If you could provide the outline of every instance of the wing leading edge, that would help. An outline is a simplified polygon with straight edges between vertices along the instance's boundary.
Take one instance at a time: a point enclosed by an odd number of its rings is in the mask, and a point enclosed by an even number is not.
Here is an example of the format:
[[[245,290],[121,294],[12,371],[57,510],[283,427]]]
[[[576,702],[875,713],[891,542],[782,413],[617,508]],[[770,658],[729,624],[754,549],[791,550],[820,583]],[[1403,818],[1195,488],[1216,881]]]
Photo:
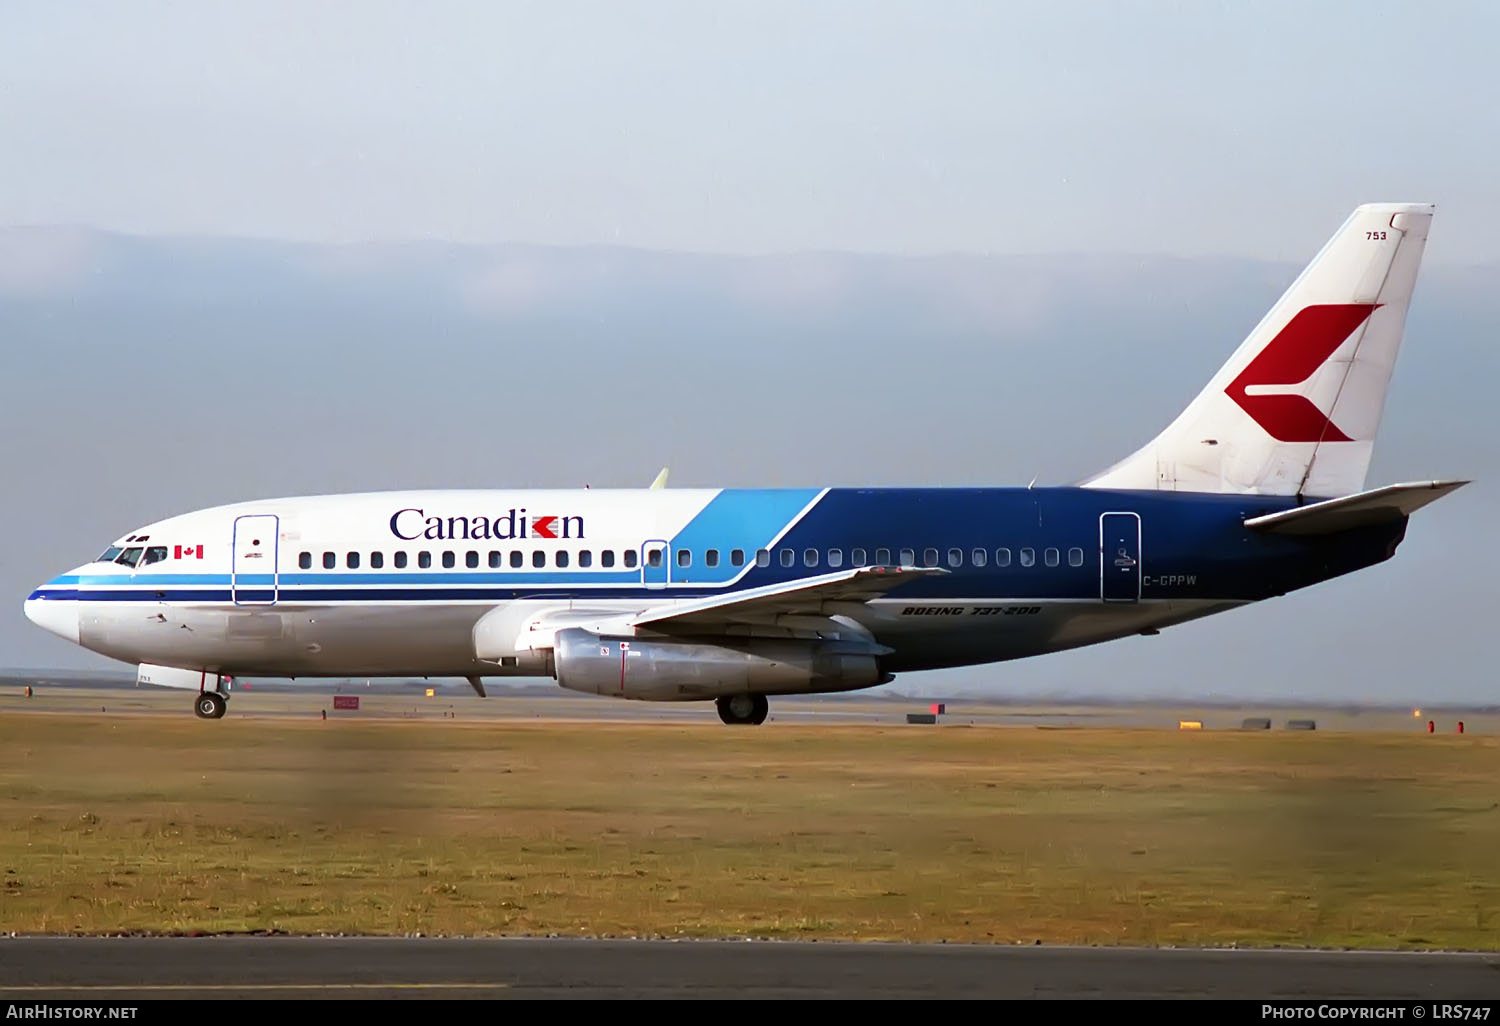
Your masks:
[[[630,626],[666,630],[681,627],[701,628],[737,623],[751,623],[775,616],[818,615],[823,614],[825,603],[865,602],[883,595],[902,584],[949,572],[941,568],[866,566],[763,587],[647,609],[630,621]]]

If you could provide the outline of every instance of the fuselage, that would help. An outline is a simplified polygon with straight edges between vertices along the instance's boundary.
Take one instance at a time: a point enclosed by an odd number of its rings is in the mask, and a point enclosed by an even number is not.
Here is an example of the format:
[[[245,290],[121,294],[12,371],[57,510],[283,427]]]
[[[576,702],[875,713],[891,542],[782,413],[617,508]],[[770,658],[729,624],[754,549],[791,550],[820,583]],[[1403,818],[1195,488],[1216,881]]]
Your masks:
[[[27,600],[27,616],[63,637],[116,660],[239,676],[521,676],[553,673],[547,653],[518,641],[509,654],[476,651],[476,624],[501,609],[520,631],[531,617],[571,610],[623,614],[773,586],[856,566],[937,567],[945,572],[900,585],[874,601],[829,605],[821,614],[885,648],[879,667],[889,673],[1009,660],[1155,630],[1310,585],[1388,559],[1403,536],[1406,520],[1322,537],[1300,538],[1247,530],[1244,520],[1311,502],[1290,497],[1066,488],[833,488],[769,490],[611,490],[390,492],[258,500],[175,516],[129,531],[94,560],[39,586]],[[826,637],[828,624],[788,615],[745,625],[736,632],[763,637]]]
[[[485,676],[550,676],[573,691],[626,698],[715,701],[725,724],[764,723],[768,695],[855,690],[884,683],[897,673],[1023,658],[1144,633],[1305,587],[1389,559],[1404,536],[1409,514],[1466,482],[1409,482],[1364,490],[1376,434],[1434,208],[1426,203],[1374,203],[1358,206],[1196,397],[1153,440],[1076,488],[475,491],[398,492],[266,500],[200,511],[138,528],[118,539],[101,557],[39,587],[25,603],[30,619],[77,644],[141,667],[140,680],[196,690],[195,711],[207,719],[225,714],[224,676],[464,676],[482,696]]]

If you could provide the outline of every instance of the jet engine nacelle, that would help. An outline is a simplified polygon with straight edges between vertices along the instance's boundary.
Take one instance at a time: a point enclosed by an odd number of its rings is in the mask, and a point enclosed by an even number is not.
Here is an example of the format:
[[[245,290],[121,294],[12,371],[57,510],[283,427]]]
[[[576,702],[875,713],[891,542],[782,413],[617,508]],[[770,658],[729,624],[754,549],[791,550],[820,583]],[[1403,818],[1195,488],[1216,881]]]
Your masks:
[[[704,643],[604,636],[579,628],[569,628],[557,632],[554,652],[556,677],[561,686],[575,691],[626,698],[659,701],[701,700],[740,694],[792,694],[855,690],[888,682],[895,677],[880,670],[877,657],[887,651],[865,642],[744,638]]]

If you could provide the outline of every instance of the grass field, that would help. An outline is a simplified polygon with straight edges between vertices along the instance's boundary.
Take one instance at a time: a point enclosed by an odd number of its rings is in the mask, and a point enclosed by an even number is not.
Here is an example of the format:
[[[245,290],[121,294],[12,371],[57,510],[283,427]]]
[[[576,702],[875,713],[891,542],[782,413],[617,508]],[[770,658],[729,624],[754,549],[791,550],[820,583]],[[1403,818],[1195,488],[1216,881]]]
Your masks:
[[[650,725],[286,722],[12,714],[0,722],[0,929],[22,932],[204,931],[749,936],[1043,943],[1499,948],[1500,920],[1500,740],[1486,736],[934,727]]]

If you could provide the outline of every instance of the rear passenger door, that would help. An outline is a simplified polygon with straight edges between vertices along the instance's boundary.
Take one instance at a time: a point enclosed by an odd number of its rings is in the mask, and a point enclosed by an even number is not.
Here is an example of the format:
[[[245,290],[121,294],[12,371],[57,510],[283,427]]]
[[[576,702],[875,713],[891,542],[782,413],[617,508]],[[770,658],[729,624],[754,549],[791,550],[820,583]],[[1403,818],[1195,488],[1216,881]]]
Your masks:
[[[1100,519],[1100,548],[1101,600],[1107,602],[1138,602],[1141,595],[1141,540],[1140,517],[1136,513],[1117,512],[1103,514]]]

